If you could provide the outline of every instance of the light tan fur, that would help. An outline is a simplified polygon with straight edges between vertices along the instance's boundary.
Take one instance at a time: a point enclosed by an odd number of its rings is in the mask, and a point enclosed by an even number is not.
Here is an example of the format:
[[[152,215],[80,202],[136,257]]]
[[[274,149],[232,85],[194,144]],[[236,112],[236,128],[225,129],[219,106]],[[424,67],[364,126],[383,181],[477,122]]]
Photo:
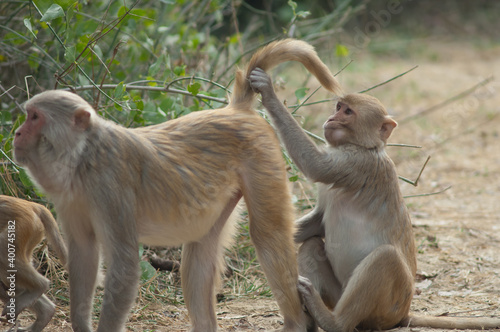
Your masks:
[[[296,241],[302,243],[298,256],[300,277],[298,287],[310,316],[308,327],[309,332],[317,331],[318,326],[327,331],[353,331],[356,327],[375,330],[392,328],[398,325],[444,328],[491,328],[500,327],[500,319],[490,318],[473,319],[432,317],[417,317],[409,314],[416,270],[415,244],[410,217],[398,185],[398,179],[393,162],[385,151],[386,143],[397,123],[389,117],[383,105],[375,97],[359,94],[351,94],[340,97],[333,115],[328,118],[323,127],[327,145],[319,149],[304,132],[275,95],[270,77],[258,67],[250,75],[251,86],[262,94],[262,101],[269,113],[292,159],[310,180],[318,183],[318,201],[313,211],[297,221],[299,229],[295,237]]]
[[[50,245],[56,252],[61,262],[65,264],[67,255],[66,247],[61,237],[57,224],[49,210],[42,205],[9,196],[0,195],[0,298],[5,304],[2,316],[6,316],[7,321],[13,322],[22,311],[27,308],[31,309],[36,315],[36,320],[30,327],[17,329],[21,331],[42,331],[51,319],[55,311],[55,305],[43,294],[49,289],[49,281],[35,270],[31,263],[33,249],[41,242],[45,235]]]
[[[99,243],[103,247],[107,265],[104,299],[97,331],[123,331],[127,316],[135,298],[138,279],[138,242],[166,246],[184,244],[181,269],[184,298],[192,321],[192,331],[215,331],[217,327],[214,305],[214,287],[220,273],[220,263],[224,246],[233,226],[227,219],[242,196],[245,200],[250,217],[250,232],[260,262],[284,317],[284,331],[305,331],[305,318],[296,286],[298,275],[293,236],[293,208],[287,186],[287,178],[278,140],[271,127],[252,108],[255,96],[244,73],[239,70],[229,106],[221,109],[196,112],[155,126],[133,129],[124,128],[98,116],[88,103],[75,94],[61,91],[47,91],[36,96],[26,103],[27,121],[16,131],[14,158],[27,169],[30,176],[53,201],[68,241],[71,314],[73,329],[79,332],[91,332],[90,316],[99,254]],[[250,60],[251,66],[270,67],[283,61],[296,60],[305,64],[324,82],[335,85],[335,79],[325,68],[312,48],[300,41],[287,40],[267,46]]]

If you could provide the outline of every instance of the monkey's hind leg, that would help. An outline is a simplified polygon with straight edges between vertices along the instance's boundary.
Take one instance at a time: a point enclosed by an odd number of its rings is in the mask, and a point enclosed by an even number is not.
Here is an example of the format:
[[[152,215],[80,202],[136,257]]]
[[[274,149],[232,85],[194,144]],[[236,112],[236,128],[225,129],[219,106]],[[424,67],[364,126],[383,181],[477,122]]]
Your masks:
[[[293,208],[286,183],[286,178],[284,173],[258,179],[246,178],[244,195],[249,214],[250,223],[249,227],[251,238],[255,246],[259,261],[269,283],[274,296],[284,317],[284,324],[283,331],[306,331],[306,316],[302,308],[297,288],[298,272],[293,234],[294,227],[293,222]],[[268,168],[262,167],[258,170],[253,170],[248,173],[261,175],[263,169],[272,169],[277,167],[273,165]]]
[[[17,264],[16,285],[17,286],[15,299],[16,301],[16,307],[15,311],[16,317],[26,308],[30,306],[42,296],[48,289],[50,284],[49,280],[44,277],[36,271],[34,267],[29,262],[24,264]]]
[[[381,245],[364,258],[354,271],[334,311],[333,318],[342,331],[352,331],[356,326],[371,329],[388,329],[394,327],[408,314],[413,292],[413,276],[401,253],[394,247],[390,245]]]
[[[18,328],[18,331],[41,332],[45,328],[52,318],[55,312],[55,306],[43,293],[37,300],[30,308],[34,312],[36,316],[36,320],[31,326],[24,328]]]
[[[220,272],[223,265],[223,253],[225,245],[234,228],[233,221],[230,216],[241,197],[240,192],[231,198],[210,231],[202,239],[184,245],[182,251],[181,280],[184,298],[190,317],[192,325],[191,332],[215,332],[217,329],[217,323],[215,311],[215,289],[219,283]]]

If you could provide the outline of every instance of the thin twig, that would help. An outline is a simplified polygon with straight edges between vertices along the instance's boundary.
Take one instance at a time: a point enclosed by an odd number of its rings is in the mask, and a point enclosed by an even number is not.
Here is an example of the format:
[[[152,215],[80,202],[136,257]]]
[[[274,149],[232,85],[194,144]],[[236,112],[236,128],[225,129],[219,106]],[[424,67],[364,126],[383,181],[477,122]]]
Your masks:
[[[17,101],[9,92],[11,90],[16,86],[13,86],[7,90],[0,84],[0,89],[1,89],[3,93],[1,95],[0,93],[0,97],[5,94],[6,95],[11,99],[20,110],[22,110],[22,108],[20,104]]]
[[[0,152],[8,161],[9,162],[16,168],[17,171],[19,167],[11,158],[10,160],[9,156],[2,150],[4,149],[0,149]]]
[[[294,109],[291,113],[294,114],[315,94],[322,86],[317,87],[312,93],[308,95],[306,99]]]
[[[157,91],[175,93],[190,96],[196,97],[196,98],[209,100],[217,102],[224,104],[228,104],[227,100],[222,98],[218,98],[201,94],[198,94],[195,96],[191,93],[187,91],[173,88],[159,87],[148,86],[130,85],[125,84],[123,85],[126,90]],[[81,86],[68,88],[62,90],[81,91],[94,89],[97,88],[93,85],[85,85]],[[115,84],[103,84],[100,88],[104,90],[108,89],[114,89],[119,85]]]
[[[333,75],[336,76],[340,74],[342,72],[352,63],[353,63],[354,60],[351,59],[348,63],[341,68],[338,72]]]
[[[430,193],[420,194],[412,195],[402,196],[405,198],[421,197],[428,196],[437,195],[443,193],[453,187],[451,185],[439,191]]]
[[[398,177],[403,181],[408,183],[416,187],[417,185],[418,187],[418,182],[427,164],[431,157],[432,156],[428,156],[419,173],[416,180],[414,181],[412,181],[408,179],[401,176]]]
[[[103,67],[106,68],[105,73],[104,72],[101,82],[100,87],[102,90],[102,84],[103,86],[106,77],[109,72],[110,74],[109,68],[113,62],[118,52],[118,49],[122,43],[121,41],[114,47],[112,56],[110,60],[108,61],[108,65],[106,66],[103,62]],[[93,106],[97,107],[100,97],[100,92],[99,89],[97,95],[95,99],[95,105]]]
[[[412,115],[410,115],[404,118],[399,120],[400,124],[408,122],[414,119],[435,111],[446,106],[451,103],[458,100],[463,98],[468,95],[474,92],[476,89],[485,85],[492,81],[494,78],[492,75],[472,87],[468,89],[463,91],[456,95],[438,104]]]
[[[180,77],[175,79],[168,83],[168,85],[164,88],[168,89],[171,87],[170,86],[179,81],[186,80],[198,80],[202,81],[207,82],[220,88],[228,92],[230,90],[226,87],[212,80],[201,77],[194,76],[190,76],[188,77]],[[146,81],[149,82],[151,81]]]
[[[471,133],[489,123],[499,115],[500,115],[500,112],[496,112],[489,116],[487,120],[481,122],[462,131],[443,140],[436,144],[437,147],[442,146],[457,138],[463,137],[466,133],[467,134]]]
[[[412,145],[397,143],[388,143],[387,146],[405,147],[412,148],[422,148],[422,146]]]
[[[376,88],[386,84],[394,80],[403,76],[417,68],[418,68],[418,65],[410,69],[390,79],[376,85],[364,90],[363,90],[358,93],[364,93],[372,90]]]

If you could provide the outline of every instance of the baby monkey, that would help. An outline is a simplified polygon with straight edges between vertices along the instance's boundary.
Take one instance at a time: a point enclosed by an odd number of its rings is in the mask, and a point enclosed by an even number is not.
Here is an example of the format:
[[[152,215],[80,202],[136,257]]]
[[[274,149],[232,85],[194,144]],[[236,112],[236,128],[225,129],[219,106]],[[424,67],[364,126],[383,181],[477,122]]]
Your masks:
[[[43,294],[49,289],[49,280],[38,273],[31,263],[33,250],[42,240],[45,234],[49,243],[56,252],[61,262],[65,265],[67,256],[65,244],[62,239],[56,222],[48,209],[39,204],[8,196],[0,195],[0,298],[5,305],[2,315],[7,317],[6,321],[11,322],[16,320],[18,315],[25,309],[29,308],[36,314],[36,320],[32,325],[26,328],[18,328],[17,331],[30,331],[35,332],[42,331],[51,319],[55,312],[55,305]]]
[[[257,67],[250,75],[250,82],[253,89],[262,94],[262,102],[293,161],[309,180],[318,183],[318,199],[315,209],[298,220],[298,231],[295,237],[296,242],[302,243],[299,250],[299,276],[298,288],[309,314],[308,331],[317,331],[318,325],[326,331],[353,331],[356,327],[364,329],[388,329],[398,326],[414,326],[444,328],[500,328],[500,320],[491,318],[476,319],[433,317],[419,317],[408,314],[414,290],[414,280],[416,272],[416,254],[411,222],[399,185],[395,166],[385,150],[386,143],[397,123],[389,117],[384,107],[376,98],[362,94],[348,94],[340,97],[334,112],[323,125],[326,146],[320,149],[310,139],[276,96],[269,76]]]

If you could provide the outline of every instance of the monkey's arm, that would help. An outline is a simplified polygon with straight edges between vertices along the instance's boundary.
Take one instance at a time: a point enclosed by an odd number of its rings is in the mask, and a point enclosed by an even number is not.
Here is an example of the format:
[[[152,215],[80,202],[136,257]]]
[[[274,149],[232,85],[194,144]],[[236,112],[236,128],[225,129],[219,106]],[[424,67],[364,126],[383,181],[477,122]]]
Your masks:
[[[330,154],[319,150],[312,140],[306,134],[275,94],[270,77],[261,68],[257,68],[251,72],[249,77],[252,88],[262,94],[262,103],[270,115],[275,126],[276,127],[283,142],[292,159],[300,170],[310,179],[315,182],[332,183],[333,162]]]
[[[298,228],[294,238],[296,243],[301,243],[310,238],[314,236],[325,237],[325,232],[324,225],[322,221],[323,217],[323,211],[316,206],[316,208],[296,221]]]

